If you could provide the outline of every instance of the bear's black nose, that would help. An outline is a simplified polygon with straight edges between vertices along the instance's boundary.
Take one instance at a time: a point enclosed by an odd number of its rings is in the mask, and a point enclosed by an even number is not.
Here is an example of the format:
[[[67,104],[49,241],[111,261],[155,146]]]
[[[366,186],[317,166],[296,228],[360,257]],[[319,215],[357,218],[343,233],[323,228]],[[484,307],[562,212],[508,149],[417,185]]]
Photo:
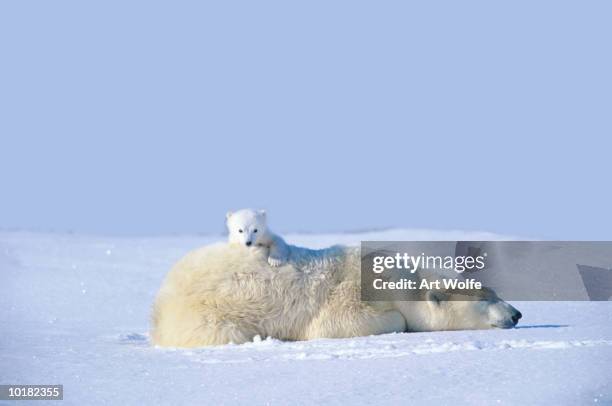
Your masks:
[[[246,244],[246,246],[251,246],[252,244],[252,242],[251,241],[247,241]]]
[[[519,319],[523,318],[522,317],[522,315],[520,311],[516,311],[516,312],[512,317],[512,319],[515,325],[518,323]]]

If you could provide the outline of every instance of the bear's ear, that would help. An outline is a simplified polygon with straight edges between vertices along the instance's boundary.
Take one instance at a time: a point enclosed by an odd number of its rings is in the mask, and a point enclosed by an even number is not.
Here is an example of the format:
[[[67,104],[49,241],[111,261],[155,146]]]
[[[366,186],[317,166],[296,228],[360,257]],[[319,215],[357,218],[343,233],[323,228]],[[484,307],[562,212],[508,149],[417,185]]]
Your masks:
[[[430,290],[426,292],[426,299],[429,303],[434,305],[439,306],[442,301],[446,300],[446,294],[442,292],[435,290]]]
[[[266,211],[264,210],[258,210],[258,215],[264,218],[266,218]]]
[[[228,219],[234,214],[230,211],[228,211],[226,214],[226,219]]]

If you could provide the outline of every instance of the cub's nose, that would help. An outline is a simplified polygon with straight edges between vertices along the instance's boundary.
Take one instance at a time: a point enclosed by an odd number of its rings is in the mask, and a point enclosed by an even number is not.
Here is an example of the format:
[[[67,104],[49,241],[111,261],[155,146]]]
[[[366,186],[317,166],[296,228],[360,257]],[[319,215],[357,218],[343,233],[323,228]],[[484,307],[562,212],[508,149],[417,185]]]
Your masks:
[[[252,244],[252,242],[251,241],[247,241],[245,244],[247,245],[245,246],[251,246]]]
[[[512,320],[516,326],[517,322],[518,324],[519,319],[523,318],[522,317],[522,313],[521,312],[517,310],[512,316]]]

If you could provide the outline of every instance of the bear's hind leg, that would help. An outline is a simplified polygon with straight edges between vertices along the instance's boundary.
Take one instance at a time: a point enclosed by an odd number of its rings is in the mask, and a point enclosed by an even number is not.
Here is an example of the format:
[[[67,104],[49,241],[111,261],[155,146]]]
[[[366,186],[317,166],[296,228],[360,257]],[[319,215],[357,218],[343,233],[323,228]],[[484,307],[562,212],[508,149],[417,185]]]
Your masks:
[[[231,343],[236,344],[241,344],[252,341],[255,336],[259,334],[254,327],[247,326],[243,323],[225,320],[214,323],[208,323],[200,325],[193,333],[192,346],[222,345]]]

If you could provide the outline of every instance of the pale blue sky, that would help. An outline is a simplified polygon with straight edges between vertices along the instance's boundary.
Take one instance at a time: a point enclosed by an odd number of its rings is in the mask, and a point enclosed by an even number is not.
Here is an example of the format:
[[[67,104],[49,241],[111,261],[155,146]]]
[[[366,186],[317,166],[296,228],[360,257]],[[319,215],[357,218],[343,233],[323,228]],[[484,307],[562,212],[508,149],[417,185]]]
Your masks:
[[[333,231],[391,227],[461,228],[561,239],[612,239],[610,200],[612,113],[611,2],[521,1],[517,2],[465,1],[365,1],[252,2],[8,1],[0,3],[0,227],[120,234],[222,232],[225,211],[248,206],[268,208],[271,225],[278,231]]]

